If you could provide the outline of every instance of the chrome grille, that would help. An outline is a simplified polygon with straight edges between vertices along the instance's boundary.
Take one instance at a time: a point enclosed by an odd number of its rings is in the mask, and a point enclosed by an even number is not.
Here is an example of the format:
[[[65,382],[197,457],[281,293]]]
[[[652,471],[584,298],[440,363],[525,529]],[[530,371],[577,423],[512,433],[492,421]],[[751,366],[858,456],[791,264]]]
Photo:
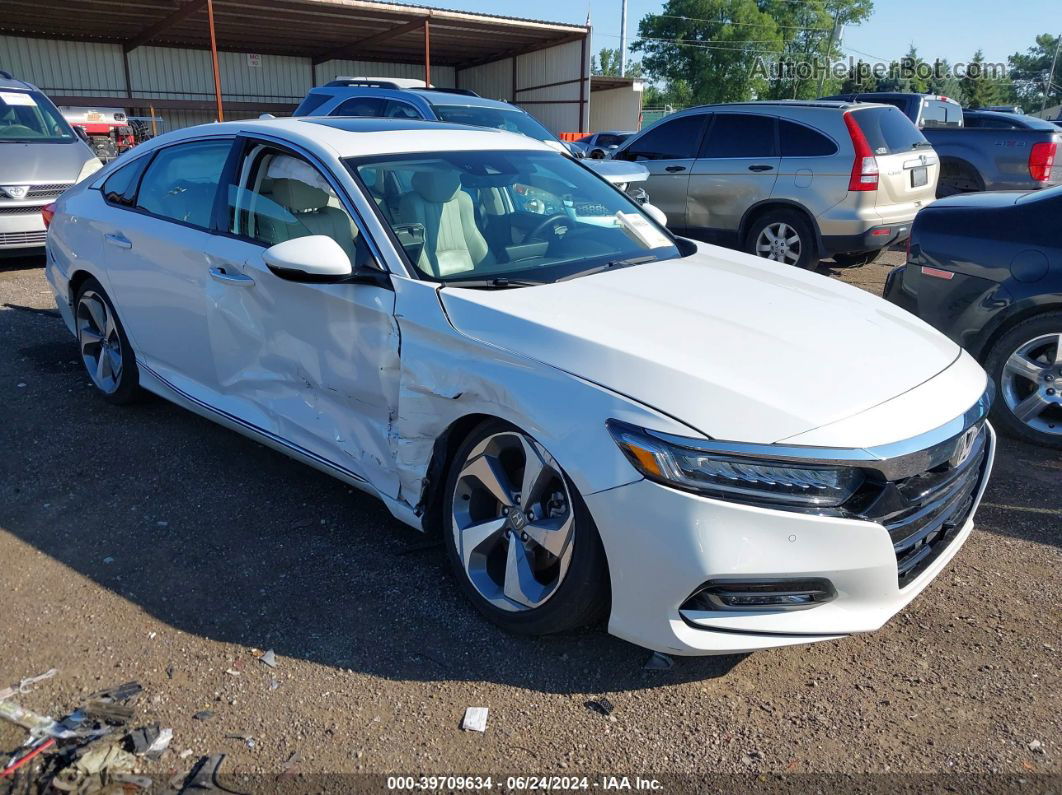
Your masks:
[[[23,204],[21,205],[0,205],[0,215],[22,215],[39,214],[42,205],[35,205]]]
[[[947,460],[926,472],[888,483],[880,496],[864,513],[864,518],[881,523],[889,533],[897,559],[898,584],[902,588],[915,579],[949,546],[969,517],[986,471],[992,437],[983,422],[974,427],[975,434],[962,461]]]
[[[53,183],[49,184],[39,184],[30,186],[25,198],[28,200],[41,199],[52,199],[56,198],[63,193],[66,189],[70,187],[70,183]]]
[[[38,231],[0,233],[0,245],[27,245],[45,244],[47,231],[41,230]]]

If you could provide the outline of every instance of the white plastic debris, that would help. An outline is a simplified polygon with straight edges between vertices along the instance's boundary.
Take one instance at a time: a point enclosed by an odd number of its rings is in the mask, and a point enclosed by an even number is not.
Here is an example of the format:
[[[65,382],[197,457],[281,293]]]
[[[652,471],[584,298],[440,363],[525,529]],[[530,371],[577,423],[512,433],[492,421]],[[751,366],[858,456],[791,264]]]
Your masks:
[[[661,671],[669,670],[673,667],[674,663],[673,659],[667,655],[657,652],[653,652],[644,665],[644,670]]]
[[[173,732],[172,728],[162,728],[154,741],[148,748],[146,752],[148,754],[158,753],[159,754],[166,750],[173,738]]]
[[[275,668],[277,665],[276,657],[273,649],[269,649],[258,658],[260,662],[271,668]]]
[[[470,731],[485,732],[488,715],[488,708],[484,707],[467,707],[461,726],[464,731]]]
[[[189,748],[182,750],[178,755],[180,759],[184,759],[192,755],[193,750]]]

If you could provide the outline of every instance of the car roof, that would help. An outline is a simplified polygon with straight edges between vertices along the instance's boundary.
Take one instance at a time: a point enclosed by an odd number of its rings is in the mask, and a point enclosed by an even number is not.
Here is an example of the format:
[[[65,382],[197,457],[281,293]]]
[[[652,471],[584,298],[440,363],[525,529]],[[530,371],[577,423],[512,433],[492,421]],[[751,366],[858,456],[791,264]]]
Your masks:
[[[524,112],[523,109],[504,101],[486,98],[467,93],[432,87],[388,87],[364,85],[327,85],[313,88],[310,93],[334,96],[378,96],[390,98],[398,98],[407,97],[412,94],[422,98],[431,105],[452,105],[472,107],[489,107]]]
[[[997,118],[1014,122],[1025,125],[1032,129],[1049,130],[1054,125],[1049,121],[1028,115],[1011,112],[995,111],[980,109],[964,109],[964,115],[977,116],[987,118]]]
[[[164,144],[205,135],[252,133],[283,138],[302,145],[327,148],[340,157],[351,157],[440,151],[507,150],[525,150],[557,153],[556,149],[524,135],[486,128],[423,120],[368,117],[311,117],[256,119],[199,125],[170,132],[151,140],[149,149],[157,142]]]
[[[36,86],[13,77],[5,77],[11,73],[0,71],[0,89],[5,90],[38,91]]]
[[[708,109],[728,108],[753,110],[767,108],[785,109],[790,108],[807,108],[829,110],[845,110],[855,108],[861,109],[872,106],[893,107],[893,106],[881,103],[848,101],[842,100],[784,100],[763,100],[739,102],[710,104],[692,107],[686,110],[696,111]]]

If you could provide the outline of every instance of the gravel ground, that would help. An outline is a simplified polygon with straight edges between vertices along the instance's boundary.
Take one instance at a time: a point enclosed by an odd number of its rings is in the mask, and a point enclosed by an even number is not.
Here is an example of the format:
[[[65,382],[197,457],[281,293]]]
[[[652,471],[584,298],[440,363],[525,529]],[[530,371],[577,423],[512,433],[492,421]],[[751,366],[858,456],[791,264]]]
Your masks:
[[[746,656],[678,660],[667,673],[642,670],[648,653],[596,629],[536,640],[508,636],[479,618],[458,594],[439,546],[393,520],[378,501],[157,398],[120,410],[94,396],[54,307],[38,259],[0,261],[0,446],[1,686],[54,667],[60,674],[20,699],[25,706],[59,717],[89,692],[134,679],[144,685],[137,718],[174,728],[172,750],[143,770],[160,780],[187,770],[199,755],[225,751],[227,771],[257,774],[270,783],[297,752],[290,774],[385,773],[696,775],[719,773],[1004,773],[1058,791],[1062,769],[1060,545],[1062,541],[1062,456],[1004,438],[975,533],[953,563],[907,610],[876,634]],[[876,292],[901,254],[890,252],[883,262],[844,271],[824,262],[820,269]],[[487,733],[462,732],[458,722],[470,704],[490,709]],[[24,739],[19,729],[0,724],[0,750],[12,750]],[[602,696],[616,707],[608,718],[585,705]],[[271,670],[255,658],[264,649],[275,649],[278,666]]]

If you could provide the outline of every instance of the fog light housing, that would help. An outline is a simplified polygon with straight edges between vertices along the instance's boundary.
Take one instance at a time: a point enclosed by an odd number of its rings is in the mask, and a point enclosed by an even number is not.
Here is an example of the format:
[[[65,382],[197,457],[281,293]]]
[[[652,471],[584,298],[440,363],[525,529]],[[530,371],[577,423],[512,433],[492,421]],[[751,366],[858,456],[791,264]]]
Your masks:
[[[831,582],[825,578],[773,579],[739,580],[715,580],[707,582],[682,604],[679,610],[690,611],[806,609],[830,601],[836,597],[836,592]]]

